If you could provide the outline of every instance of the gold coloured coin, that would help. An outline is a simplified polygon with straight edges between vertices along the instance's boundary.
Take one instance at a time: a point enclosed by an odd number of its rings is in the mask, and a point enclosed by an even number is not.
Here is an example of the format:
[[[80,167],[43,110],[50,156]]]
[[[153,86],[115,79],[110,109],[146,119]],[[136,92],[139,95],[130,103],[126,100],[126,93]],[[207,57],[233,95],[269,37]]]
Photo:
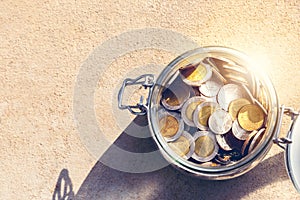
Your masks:
[[[162,93],[161,102],[164,107],[169,110],[177,110],[181,108],[185,101],[189,98],[191,89],[190,86],[186,85],[181,79],[181,77],[177,76],[170,84],[167,88],[166,87]]]
[[[206,126],[207,126],[208,119],[210,116],[215,110],[215,108],[210,106],[205,106],[201,109],[200,110],[198,116],[199,121],[201,125]]]
[[[189,140],[185,137],[184,136],[180,136],[178,139],[172,142],[168,143],[171,149],[177,154],[182,157],[186,155],[190,150],[190,144]]]
[[[163,117],[159,120],[160,131],[162,135],[162,136],[167,137],[171,137],[175,136],[179,129],[179,123],[176,118],[170,115],[167,115]]]
[[[256,105],[252,104],[250,104],[242,107],[238,113],[238,121],[241,127],[247,131],[251,131],[259,129],[263,124],[264,120],[264,114],[260,107]]]
[[[239,110],[244,106],[252,103],[248,100],[244,98],[238,98],[240,99],[236,99],[232,101],[229,105],[228,111],[231,116],[233,121],[237,118]]]
[[[195,86],[199,86],[206,81],[211,78],[212,74],[212,70],[210,66],[201,62],[196,64],[191,64],[187,66],[180,68],[179,71],[181,75],[184,82],[189,85]]]
[[[213,133],[209,131],[199,131],[194,134],[195,146],[194,154],[191,156],[196,160],[197,160],[201,162],[206,162],[212,160],[216,155],[219,150],[219,148],[216,142],[216,141],[215,137]]]
[[[188,80],[191,81],[197,81],[202,80],[205,76],[207,72],[207,71],[204,65],[200,64],[199,63],[196,67],[195,65],[188,66],[184,68],[180,69],[181,74]]]
[[[194,102],[190,104],[187,108],[186,113],[187,118],[192,121],[193,119],[193,114],[197,106],[203,102],[201,101],[197,102]]]
[[[202,157],[206,157],[212,154],[214,150],[215,146],[213,140],[208,136],[200,136],[195,142],[195,152],[198,156]]]
[[[195,111],[193,116],[193,120],[195,124],[199,129],[203,130],[207,130],[208,128],[208,120],[212,113],[219,108],[219,105],[217,103],[211,102],[204,102],[197,106],[196,110]]]
[[[169,105],[172,106],[176,106],[180,105],[180,101],[179,100],[176,96],[171,90],[167,89],[164,93],[165,102]]]

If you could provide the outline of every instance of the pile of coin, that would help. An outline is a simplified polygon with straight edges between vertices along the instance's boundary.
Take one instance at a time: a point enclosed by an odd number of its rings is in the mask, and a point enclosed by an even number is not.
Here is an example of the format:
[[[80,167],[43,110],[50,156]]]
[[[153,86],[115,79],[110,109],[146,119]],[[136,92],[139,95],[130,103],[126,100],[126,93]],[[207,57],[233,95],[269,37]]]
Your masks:
[[[266,127],[266,119],[268,112],[268,106],[266,96],[262,88],[258,86],[254,76],[245,67],[225,58],[219,58],[207,57],[200,61],[180,68],[177,74],[163,91],[161,97],[161,103],[162,107],[158,113],[160,132],[168,144],[171,150],[186,160],[205,166],[214,166],[227,165],[237,161],[251,153],[258,145],[263,138]]]

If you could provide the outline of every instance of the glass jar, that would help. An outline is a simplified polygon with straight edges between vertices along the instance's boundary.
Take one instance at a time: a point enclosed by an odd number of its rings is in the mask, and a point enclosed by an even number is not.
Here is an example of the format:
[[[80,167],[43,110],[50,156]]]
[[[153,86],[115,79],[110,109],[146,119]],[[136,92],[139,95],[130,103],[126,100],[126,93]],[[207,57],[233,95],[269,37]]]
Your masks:
[[[159,75],[154,82],[154,75],[146,74],[141,76],[136,79],[126,79],[119,93],[119,108],[124,109],[128,109],[134,114],[140,115],[147,114],[150,129],[152,136],[164,158],[171,164],[177,168],[203,179],[216,180],[221,180],[235,178],[249,171],[259,164],[269,151],[273,143],[277,143],[281,147],[286,149],[286,161],[289,175],[299,192],[300,174],[300,158],[295,157],[295,153],[300,152],[300,145],[296,144],[300,142],[299,136],[293,133],[300,129],[300,123],[298,119],[298,112],[284,106],[280,106],[278,100],[276,92],[268,76],[262,72],[248,56],[234,49],[223,47],[204,47],[189,51],[177,57],[169,64],[165,68]],[[247,85],[249,92],[257,99],[250,99],[254,102],[258,100],[263,104],[265,114],[265,131],[253,150],[239,160],[225,165],[215,166],[205,165],[187,160],[175,153],[169,146],[164,138],[160,133],[158,111],[162,108],[161,97],[164,90],[179,74],[179,69],[205,59],[206,58],[213,58],[220,59],[226,62],[238,64],[240,68],[233,70],[238,73],[229,73],[227,77],[227,82],[236,82],[240,83],[244,81]],[[126,85],[140,83],[146,88],[150,88],[146,103],[139,103],[133,106],[126,105],[122,105],[122,94]],[[284,113],[288,114],[292,117],[291,130],[286,138],[278,138]],[[221,76],[225,69],[212,69]],[[239,74],[244,75],[239,78]]]

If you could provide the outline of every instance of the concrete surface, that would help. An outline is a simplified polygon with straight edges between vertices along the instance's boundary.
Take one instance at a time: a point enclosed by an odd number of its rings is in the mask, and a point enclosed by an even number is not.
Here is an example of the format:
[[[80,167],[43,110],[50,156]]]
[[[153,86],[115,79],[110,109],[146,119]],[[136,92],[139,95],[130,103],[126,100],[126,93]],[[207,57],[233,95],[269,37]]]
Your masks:
[[[122,172],[103,165],[100,158],[113,158],[108,144],[95,156],[86,145],[79,129],[74,112],[74,97],[77,78],[81,68],[92,53],[106,41],[113,37],[135,29],[156,28],[171,30],[190,38],[201,46],[212,45],[228,46],[245,52],[258,61],[274,83],[281,104],[299,108],[300,91],[299,86],[300,72],[299,68],[300,34],[300,2],[296,0],[240,1],[229,0],[221,1],[168,1],[164,0],[132,1],[68,1],[64,0],[46,1],[13,1],[5,0],[0,2],[0,158],[0,199],[182,199],[300,199],[299,195],[295,190],[285,171],[283,151],[274,145],[264,160],[254,170],[239,178],[223,182],[198,180],[181,174],[170,166],[153,172],[138,174]],[[116,57],[98,79],[94,97],[95,114],[98,125],[108,140],[116,143],[125,148],[137,148],[141,142],[126,136],[123,132],[132,119],[128,114],[118,115],[114,98],[122,80],[127,76],[138,71],[144,73],[156,69],[141,67],[153,63],[157,66],[164,66],[176,57],[179,53],[153,49],[139,49]],[[156,147],[150,139],[144,139],[143,146],[152,150]],[[284,119],[282,135],[287,128],[288,120]],[[142,129],[147,136],[147,131]]]

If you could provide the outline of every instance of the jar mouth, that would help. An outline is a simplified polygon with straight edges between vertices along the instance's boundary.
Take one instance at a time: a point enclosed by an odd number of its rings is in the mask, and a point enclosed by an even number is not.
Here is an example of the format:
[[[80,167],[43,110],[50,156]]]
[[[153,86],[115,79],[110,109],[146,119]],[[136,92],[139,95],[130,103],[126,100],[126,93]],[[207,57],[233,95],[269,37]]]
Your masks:
[[[170,63],[161,73],[157,79],[151,93],[148,114],[149,125],[152,135],[164,157],[171,163],[176,165],[180,168],[192,173],[208,179],[225,179],[234,177],[242,174],[251,169],[259,163],[270,149],[277,125],[279,107],[276,93],[270,80],[255,63],[255,61],[250,60],[248,56],[236,50],[230,48],[217,46],[207,46],[189,51],[179,56]],[[211,58],[223,59],[237,63],[243,67],[239,73],[246,73],[248,78],[247,83],[252,93],[263,90],[265,95],[260,100],[264,101],[267,113],[265,119],[266,129],[262,138],[253,150],[249,154],[237,161],[227,165],[215,166],[206,166],[186,160],[173,152],[168,145],[166,140],[162,137],[159,131],[158,118],[158,112],[162,107],[160,100],[163,90],[175,76],[178,76],[179,70],[182,66],[186,66],[192,63],[198,62],[208,57]],[[253,94],[257,97],[260,94]]]

